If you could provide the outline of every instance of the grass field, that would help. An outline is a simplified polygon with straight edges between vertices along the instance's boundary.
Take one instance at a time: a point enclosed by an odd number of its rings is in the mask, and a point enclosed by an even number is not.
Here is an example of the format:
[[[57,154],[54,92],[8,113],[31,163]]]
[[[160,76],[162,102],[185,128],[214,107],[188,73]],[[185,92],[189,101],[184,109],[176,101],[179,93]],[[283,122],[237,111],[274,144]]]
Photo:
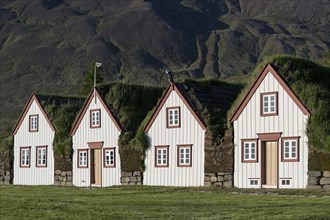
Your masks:
[[[149,187],[145,186],[133,187],[119,187],[86,189],[70,187],[50,187],[6,186],[0,186],[0,219],[139,219],[143,218],[152,219],[330,219],[330,191],[312,190],[272,190],[274,191],[225,189],[159,187]]]

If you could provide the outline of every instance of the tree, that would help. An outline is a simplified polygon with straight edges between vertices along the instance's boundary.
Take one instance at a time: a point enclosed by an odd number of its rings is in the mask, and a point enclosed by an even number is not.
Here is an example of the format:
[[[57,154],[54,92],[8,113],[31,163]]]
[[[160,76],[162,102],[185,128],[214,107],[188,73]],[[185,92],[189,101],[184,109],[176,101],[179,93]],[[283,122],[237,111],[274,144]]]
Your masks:
[[[85,78],[82,82],[81,85],[79,92],[80,95],[86,95],[90,92],[94,85],[94,74],[95,62],[92,62],[88,67],[87,71],[84,72]],[[96,84],[103,82],[104,79],[102,75],[100,74],[103,72],[103,68],[101,67],[97,67],[96,72]]]

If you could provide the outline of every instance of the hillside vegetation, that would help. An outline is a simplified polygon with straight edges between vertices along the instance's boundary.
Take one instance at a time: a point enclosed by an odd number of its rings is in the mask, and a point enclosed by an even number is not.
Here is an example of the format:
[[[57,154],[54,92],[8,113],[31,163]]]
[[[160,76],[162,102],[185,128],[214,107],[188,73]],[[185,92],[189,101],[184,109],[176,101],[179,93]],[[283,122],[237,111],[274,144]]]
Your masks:
[[[264,56],[283,53],[301,57],[316,61],[329,51],[329,2],[324,0],[305,1],[295,0],[280,1],[276,0],[233,0],[229,1],[179,0],[164,1],[154,0],[135,0],[119,1],[97,0],[88,1],[66,0],[1,0],[0,5],[0,105],[0,132],[9,134],[17,119],[24,104],[32,92],[63,95],[77,94],[84,76],[84,72],[93,60],[103,63],[105,81],[118,81],[146,85],[167,85],[163,67],[171,69],[180,78],[190,78],[225,79],[232,76],[243,76],[252,71]]]

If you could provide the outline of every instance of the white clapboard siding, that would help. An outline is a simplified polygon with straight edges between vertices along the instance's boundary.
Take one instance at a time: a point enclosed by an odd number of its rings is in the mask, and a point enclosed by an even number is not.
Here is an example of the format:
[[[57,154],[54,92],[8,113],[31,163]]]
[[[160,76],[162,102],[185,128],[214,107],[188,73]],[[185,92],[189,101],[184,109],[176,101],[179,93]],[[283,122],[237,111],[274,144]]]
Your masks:
[[[95,96],[88,107],[86,112],[78,128],[73,136],[73,184],[76,186],[89,186],[91,177],[90,176],[91,169],[90,158],[90,151],[88,146],[88,142],[104,142],[101,151],[101,159],[102,157],[101,165],[102,173],[101,177],[102,181],[102,186],[120,185],[120,178],[121,174],[120,163],[120,158],[119,154],[118,141],[120,133],[111,118],[102,104],[98,96],[96,96],[96,104],[95,101]],[[104,161],[103,148],[108,148],[110,147],[114,147],[116,152],[115,157],[115,161],[116,163],[115,168],[103,167]],[[94,109],[101,109],[101,128],[90,128],[90,110]],[[77,153],[79,149],[88,149],[88,168],[77,168]]]
[[[164,104],[158,115],[151,126],[147,134],[150,139],[150,148],[146,151],[145,166],[146,166],[143,179],[143,185],[168,186],[204,186],[204,142],[205,132],[179,96],[176,91],[173,90]],[[177,145],[181,144],[192,144],[192,167],[177,167]],[[175,107],[180,105],[181,109],[181,128],[166,128],[166,107]],[[168,159],[169,167],[163,168],[155,167],[155,145],[169,145],[169,161]]]
[[[258,138],[257,133],[282,132],[281,137],[284,137],[300,136],[299,149],[299,162],[281,162],[281,138],[278,143],[279,157],[278,156],[279,171],[278,176],[280,180],[283,178],[291,178],[291,186],[282,186],[279,183],[279,188],[305,188],[307,184],[308,156],[308,149],[306,131],[306,127],[308,116],[304,114],[271,73],[268,73],[236,121],[234,121],[234,128],[235,136],[234,140],[235,148],[235,158],[234,185],[240,188],[251,188],[249,181],[249,178],[261,178],[261,169],[260,165],[261,157],[261,143],[259,139],[258,147],[259,163],[241,163],[241,139]],[[273,92],[274,91],[278,91],[278,116],[260,117],[260,93],[269,92]]]
[[[50,185],[54,184],[54,159],[53,146],[54,132],[50,126],[47,120],[40,109],[35,100],[34,100],[31,105],[22,121],[22,122],[14,136],[14,173],[13,184],[18,185]],[[36,167],[36,146],[44,146],[47,145],[47,167]],[[30,168],[20,168],[20,147],[25,147],[27,146],[31,147],[30,160]],[[38,132],[29,132],[29,115],[34,115],[39,114],[39,123]]]

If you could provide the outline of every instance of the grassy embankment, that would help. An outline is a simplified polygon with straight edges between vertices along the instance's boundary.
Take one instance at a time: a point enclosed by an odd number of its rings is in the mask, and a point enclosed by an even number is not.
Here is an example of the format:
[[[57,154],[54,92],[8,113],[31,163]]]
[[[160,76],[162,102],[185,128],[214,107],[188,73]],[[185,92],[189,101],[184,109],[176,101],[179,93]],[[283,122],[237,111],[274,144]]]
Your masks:
[[[222,219],[226,218],[235,219],[327,219],[330,215],[330,192],[307,190],[283,190],[279,191],[265,190],[261,191],[230,189],[190,188],[166,187],[150,187],[144,186],[101,188],[86,189],[69,187],[53,187],[1,186],[0,191],[0,213],[1,219],[125,219],[135,219],[139,218],[160,219]]]

